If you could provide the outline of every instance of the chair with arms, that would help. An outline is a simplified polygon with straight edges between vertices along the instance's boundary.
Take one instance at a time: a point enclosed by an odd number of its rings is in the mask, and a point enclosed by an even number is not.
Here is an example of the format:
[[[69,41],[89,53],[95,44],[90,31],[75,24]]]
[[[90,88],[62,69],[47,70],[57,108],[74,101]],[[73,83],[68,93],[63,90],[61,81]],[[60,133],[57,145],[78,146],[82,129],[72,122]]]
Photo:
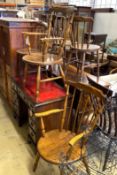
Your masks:
[[[25,61],[24,78],[24,86],[26,83],[28,69],[28,65],[34,65],[37,67],[36,86],[36,97],[39,95],[40,83],[51,81],[59,79],[64,79],[64,74],[61,66],[63,63],[63,58],[64,48],[68,34],[70,30],[70,26],[73,19],[74,12],[74,8],[70,7],[69,8],[65,6],[54,6],[51,8],[51,12],[48,27],[47,36],[40,39],[41,43],[40,47],[40,51],[36,54],[31,54],[30,51],[30,43],[29,46],[29,54],[24,56],[23,59],[24,63]],[[44,68],[51,67],[52,70],[55,65],[58,65],[60,73],[55,77],[50,77],[42,78],[41,74],[42,74],[41,68],[46,67]]]
[[[36,170],[39,158],[41,158],[50,163],[58,165],[66,165],[64,166],[70,165],[80,159],[83,162],[87,172],[87,174],[90,174],[90,170],[89,170],[86,158],[86,144],[89,136],[93,130],[99,118],[99,117],[103,110],[104,102],[104,97],[103,93],[99,90],[89,85],[84,84],[80,83],[76,83],[66,82],[67,86],[66,96],[63,109],[55,109],[43,112],[38,113],[34,113],[34,117],[38,118],[39,119],[41,124],[42,136],[39,140],[37,144],[37,153],[33,169],[34,171]],[[51,116],[54,113],[59,113],[60,111],[61,117],[61,122],[59,128],[57,129],[46,132],[46,129],[44,123],[44,118]],[[68,100],[69,95],[71,98],[71,102],[69,105]],[[63,169],[60,169],[61,175],[63,175],[64,174]],[[61,155],[65,157],[63,162],[62,159]],[[72,97],[70,92],[72,89]],[[66,111],[69,110],[69,112]]]
[[[104,160],[102,167],[102,170],[105,171],[106,169],[107,168],[116,166],[116,164],[115,162],[111,164],[113,158],[114,158],[116,154],[117,156],[117,152],[116,148],[115,151],[113,145],[114,142],[117,147],[117,74],[111,74],[113,75],[108,75],[100,77],[101,80],[101,77],[103,82],[104,80],[109,84],[110,82],[110,86],[106,87],[105,86],[98,83],[93,79],[92,78],[92,77],[88,75],[89,83],[95,87],[102,90],[106,97],[105,105],[103,113],[100,115],[100,119],[99,120],[98,125],[97,125],[101,132],[102,133],[107,136],[108,140],[109,140],[109,144],[107,144],[105,153]],[[110,158],[111,156],[111,161],[109,160]],[[108,163],[109,161],[109,165],[108,167]],[[112,81],[112,85],[111,83]],[[114,156],[113,154],[114,152]]]

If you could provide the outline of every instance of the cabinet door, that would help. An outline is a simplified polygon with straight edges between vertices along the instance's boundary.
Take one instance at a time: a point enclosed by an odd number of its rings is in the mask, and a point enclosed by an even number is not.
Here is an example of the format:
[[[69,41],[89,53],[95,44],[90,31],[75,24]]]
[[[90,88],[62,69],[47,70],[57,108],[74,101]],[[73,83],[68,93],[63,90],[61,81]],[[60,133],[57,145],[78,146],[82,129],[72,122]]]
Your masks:
[[[6,98],[7,96],[7,88],[5,87],[7,87],[6,83],[7,85],[6,76],[6,72],[4,60],[0,58],[0,88],[2,93]]]
[[[3,40],[4,42],[4,36],[2,32],[3,31],[3,27],[1,25],[0,27],[0,90],[2,94],[6,97],[7,97],[7,93],[6,84],[7,83],[6,78],[6,71],[5,60],[3,55],[4,51]]]
[[[9,31],[7,27],[3,27],[1,32],[2,34],[2,56],[5,61],[6,64],[10,65],[10,40]]]

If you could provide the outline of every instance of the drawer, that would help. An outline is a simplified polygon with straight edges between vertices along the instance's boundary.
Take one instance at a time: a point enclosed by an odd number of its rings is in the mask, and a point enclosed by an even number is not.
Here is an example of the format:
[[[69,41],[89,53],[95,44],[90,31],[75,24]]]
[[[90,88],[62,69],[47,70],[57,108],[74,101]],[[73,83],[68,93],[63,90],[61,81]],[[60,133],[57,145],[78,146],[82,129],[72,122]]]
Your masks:
[[[34,131],[30,126],[29,129],[29,135],[35,145],[37,142],[37,137],[35,132]]]
[[[38,132],[38,126],[37,128],[38,121],[39,120],[34,118],[30,116],[29,117],[29,126],[36,132]]]

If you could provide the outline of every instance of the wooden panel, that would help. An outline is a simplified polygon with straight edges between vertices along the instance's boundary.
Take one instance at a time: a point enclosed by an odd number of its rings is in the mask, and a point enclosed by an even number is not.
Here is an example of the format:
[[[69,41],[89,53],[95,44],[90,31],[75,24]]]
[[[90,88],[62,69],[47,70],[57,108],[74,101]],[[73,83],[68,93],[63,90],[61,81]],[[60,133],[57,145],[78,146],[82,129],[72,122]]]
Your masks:
[[[5,97],[7,97],[7,83],[6,85],[7,82],[6,77],[6,73],[4,60],[0,59],[0,90]]]

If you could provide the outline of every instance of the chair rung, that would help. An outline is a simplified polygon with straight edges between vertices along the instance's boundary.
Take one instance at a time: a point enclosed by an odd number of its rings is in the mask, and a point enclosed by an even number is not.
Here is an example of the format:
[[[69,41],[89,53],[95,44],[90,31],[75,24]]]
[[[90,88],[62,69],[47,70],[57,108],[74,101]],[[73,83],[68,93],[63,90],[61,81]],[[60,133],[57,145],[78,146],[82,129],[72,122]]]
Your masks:
[[[52,81],[55,80],[63,78],[61,77],[63,76],[58,76],[60,77],[49,78],[41,80],[39,81],[42,82]]]
[[[37,113],[36,112],[34,116],[37,117],[45,117],[52,114],[63,112],[63,109],[55,109],[51,110],[42,112]]]

